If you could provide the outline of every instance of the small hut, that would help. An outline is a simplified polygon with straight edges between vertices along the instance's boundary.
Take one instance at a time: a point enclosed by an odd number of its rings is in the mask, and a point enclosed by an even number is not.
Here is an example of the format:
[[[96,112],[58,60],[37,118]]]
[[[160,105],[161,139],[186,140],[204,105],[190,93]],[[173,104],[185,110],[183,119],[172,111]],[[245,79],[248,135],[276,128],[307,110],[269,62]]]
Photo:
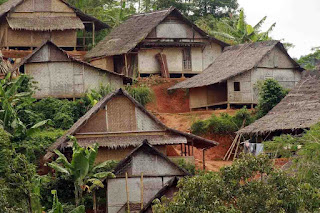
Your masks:
[[[220,55],[224,47],[229,45],[210,36],[185,17],[180,11],[173,7],[169,9],[134,15],[114,29],[85,56],[93,65],[132,77],[138,76],[145,77],[155,73],[164,77],[179,77],[183,76],[190,77],[202,72],[206,68]]]
[[[89,40],[94,44],[95,31],[104,29],[109,27],[108,25],[95,18],[85,14],[65,1],[63,0],[8,0],[8,1],[0,5],[0,48],[28,50],[39,46],[44,42],[49,39],[55,43],[60,47],[68,50],[72,50],[78,47],[83,48],[88,44],[84,41]],[[77,41],[77,31],[83,31],[83,38]],[[90,38],[86,36],[85,32],[89,32]]]
[[[191,110],[194,109],[214,107],[230,107],[230,105],[256,105],[258,101],[258,92],[255,86],[258,81],[273,78],[286,88],[292,89],[301,78],[302,69],[288,54],[282,43],[278,41],[266,41],[262,42],[250,43],[226,47],[223,52],[211,65],[200,74],[177,84],[169,89],[189,89],[190,104],[189,105]]]
[[[17,66],[21,72],[29,75],[38,83],[37,86],[40,89],[35,91],[34,98],[41,98],[51,97],[60,98],[78,98],[84,96],[86,92],[92,89],[98,89],[100,85],[106,85],[108,84],[115,88],[120,88],[125,83],[130,81],[130,79],[122,75],[95,67],[88,63],[76,59],[68,54],[52,42],[51,41],[47,41],[37,48],[33,53],[28,56]]]
[[[109,160],[121,160],[127,156],[133,149],[141,144],[143,140],[148,140],[151,145],[165,155],[167,155],[167,146],[175,145],[180,146],[181,152],[181,156],[177,156],[172,158],[182,158],[191,163],[194,163],[194,147],[205,150],[218,145],[218,143],[195,135],[183,132],[170,128],[165,125],[149,112],[140,104],[126,92],[122,88],[105,97],[92,108],[69,129],[65,135],[60,138],[49,148],[44,160],[47,160],[54,155],[53,151],[56,149],[67,151],[72,144],[68,141],[68,136],[74,136],[77,138],[79,145],[86,147],[91,146],[95,143],[99,143],[99,148],[97,158],[97,162],[103,162]]]
[[[107,179],[107,213],[114,213],[139,212],[150,212],[153,199],[160,198],[165,194],[172,198],[174,192],[177,191],[176,185],[179,177],[190,175],[187,171],[177,165],[156,149],[145,140],[140,146],[135,149],[124,159],[118,164],[114,171],[116,178],[114,179]]]
[[[303,130],[308,129],[313,125],[320,122],[320,83],[319,74],[316,75],[308,73],[286,97],[267,114],[250,125],[238,131],[239,134],[258,137],[258,142],[271,139],[274,136],[286,133],[287,134],[298,134],[303,132]]]

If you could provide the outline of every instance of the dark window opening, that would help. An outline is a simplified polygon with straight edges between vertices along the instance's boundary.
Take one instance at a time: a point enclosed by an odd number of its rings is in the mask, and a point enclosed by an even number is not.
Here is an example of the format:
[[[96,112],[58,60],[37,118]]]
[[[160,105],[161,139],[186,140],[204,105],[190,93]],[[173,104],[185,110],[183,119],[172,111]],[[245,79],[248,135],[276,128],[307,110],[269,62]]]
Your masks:
[[[192,70],[191,55],[191,48],[185,48],[187,49],[183,49],[183,69],[186,70]]]
[[[234,91],[240,91],[240,82],[234,82]]]

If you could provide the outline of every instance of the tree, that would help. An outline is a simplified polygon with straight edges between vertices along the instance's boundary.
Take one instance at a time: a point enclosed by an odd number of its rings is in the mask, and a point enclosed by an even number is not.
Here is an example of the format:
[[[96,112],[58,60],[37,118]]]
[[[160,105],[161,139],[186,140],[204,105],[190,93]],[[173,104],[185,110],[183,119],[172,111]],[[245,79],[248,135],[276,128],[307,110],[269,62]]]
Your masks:
[[[230,166],[222,168],[218,173],[206,173],[192,177],[188,177],[180,180],[178,184],[180,190],[176,193],[171,201],[162,197],[162,204],[158,200],[154,201],[155,204],[153,208],[154,212],[158,213],[171,212],[175,213],[208,212],[246,212],[250,213],[259,212],[312,212],[317,210],[320,206],[319,198],[320,194],[319,189],[313,187],[309,184],[305,182],[301,182],[279,170],[275,169],[269,157],[264,155],[256,157],[252,155],[244,155]]]
[[[314,70],[319,69],[320,63],[320,47],[315,47],[311,49],[313,51],[309,54],[304,56],[301,56],[299,60],[297,62],[304,68],[308,70]]]
[[[79,146],[75,138],[73,137],[73,149],[72,159],[70,164],[67,159],[60,151],[56,150],[55,153],[59,156],[56,161],[47,164],[56,171],[72,177],[74,184],[75,202],[78,207],[82,202],[83,193],[86,189],[90,192],[100,187],[103,188],[104,186],[101,180],[110,177],[115,177],[111,172],[100,172],[99,170],[109,163],[108,161],[99,164],[95,166],[94,165],[98,150],[98,144],[94,144],[94,148],[83,148]]]
[[[276,23],[272,24],[267,31],[261,33],[261,27],[265,21],[267,17],[263,17],[256,25],[252,26],[245,21],[244,9],[243,8],[240,12],[239,16],[232,16],[229,18],[220,19],[219,23],[215,24],[215,28],[210,28],[206,26],[205,22],[199,22],[202,24],[202,28],[206,28],[210,34],[218,37],[231,44],[240,44],[250,42],[256,42],[268,40],[272,40],[269,36],[270,32],[275,28]]]
[[[218,1],[214,0],[195,0],[197,1],[193,1],[194,4],[194,8],[192,12],[194,13],[193,17],[193,21],[201,17],[209,15],[209,14],[214,16],[215,17],[222,17],[226,16],[230,13],[232,13],[237,10],[239,5],[238,4],[237,0],[222,0]]]
[[[263,82],[258,83],[257,88],[258,86],[259,94],[259,98],[257,110],[258,110],[257,114],[257,118],[260,118],[267,114],[271,109],[275,106],[288,94],[288,90],[284,89],[276,80],[272,79],[268,79]]]

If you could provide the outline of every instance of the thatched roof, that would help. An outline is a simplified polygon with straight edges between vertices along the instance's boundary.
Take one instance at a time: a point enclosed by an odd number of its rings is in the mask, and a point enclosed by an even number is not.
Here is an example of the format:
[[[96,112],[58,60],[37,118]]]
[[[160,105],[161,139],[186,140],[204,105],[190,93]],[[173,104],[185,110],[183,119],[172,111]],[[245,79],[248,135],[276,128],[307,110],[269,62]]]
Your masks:
[[[98,30],[109,28],[107,24],[97,19],[82,12],[82,11],[68,3],[64,0],[59,0],[69,7],[77,14],[78,18],[73,20],[66,17],[62,17],[66,19],[60,21],[60,23],[55,19],[51,17],[42,17],[38,20],[30,19],[28,24],[27,20],[17,19],[11,20],[11,24],[16,27],[12,29],[18,29],[31,28],[25,30],[40,30],[45,31],[45,29],[52,30],[78,29],[83,29],[84,27],[83,23],[79,24],[79,17],[82,22],[95,22],[95,29]],[[25,0],[8,0],[8,1],[0,5],[0,18],[8,13],[21,4]],[[86,26],[87,30],[92,30],[90,26]],[[38,26],[32,26],[30,23],[40,25]],[[72,25],[70,25],[71,21],[74,21]],[[72,28],[67,28],[68,25]],[[60,28],[58,24],[61,24]],[[52,28],[49,26],[53,26]]]
[[[98,143],[100,148],[101,147],[106,147],[110,149],[125,148],[132,146],[136,147],[140,145],[142,141],[146,139],[152,145],[177,145],[183,143],[187,144],[187,139],[183,136],[171,134],[157,135],[145,135],[141,134],[140,136],[138,132],[136,132],[134,136],[124,136],[121,132],[117,135],[113,135],[111,136],[107,134],[106,133],[104,137],[98,137],[78,138],[77,140],[79,145],[83,146],[84,147],[89,147],[93,145],[94,143]],[[72,142],[69,142],[69,146],[72,147]]]
[[[107,103],[109,101],[114,97],[119,96],[125,96],[139,109],[164,129],[167,132],[173,135],[182,136],[186,137],[188,140],[192,140],[194,142],[194,146],[200,148],[207,148],[216,146],[218,143],[214,141],[203,138],[192,134],[179,131],[168,127],[159,120],[153,115],[150,113],[139,103],[125,91],[120,88],[120,89],[108,95],[101,100],[94,106],[83,116],[66,132],[66,134],[59,138],[53,145],[48,148],[47,153],[43,159],[47,160],[53,156],[53,151],[57,149],[61,149],[68,146],[68,137],[76,135],[82,126],[85,125],[88,120],[102,109]]]
[[[309,128],[316,123],[320,122],[320,80],[318,76],[312,75],[309,74],[303,78],[289,94],[277,105],[265,116],[259,119],[252,124],[238,131],[238,133],[247,134],[257,134],[262,135],[277,131],[290,130],[297,130]]]
[[[45,31],[62,30],[75,29],[73,30],[80,29],[84,29],[84,25],[80,19],[81,18],[75,17],[62,16],[60,17],[52,17],[30,18],[22,18],[8,17],[7,20],[10,28],[14,30],[21,30],[40,31]]]
[[[299,65],[290,57],[282,44],[278,41],[265,41],[263,42],[249,43],[233,46],[226,47],[221,55],[207,68],[201,73],[191,78],[177,84],[169,89],[188,88],[202,87],[218,83],[225,81],[230,78],[252,69],[257,66],[262,60],[266,56],[276,47],[279,47],[281,51],[289,57],[289,58],[298,69],[301,69]]]
[[[85,58],[89,59],[115,55],[119,55],[127,53],[138,45],[142,41],[146,38],[149,33],[167,17],[172,14],[177,16],[189,25],[201,35],[218,43],[222,46],[228,46],[226,44],[212,37],[211,37],[182,15],[180,11],[173,7],[171,8],[154,12],[134,15],[114,29],[108,34],[106,38],[99,42],[92,50],[88,52]]]
[[[148,153],[156,155],[163,159],[167,162],[175,167],[182,172],[183,175],[190,175],[190,173],[176,164],[172,161],[166,156],[153,147],[151,144],[149,144],[148,140],[143,140],[145,141],[141,141],[138,147],[136,147],[133,151],[117,164],[116,168],[113,171],[113,172],[116,176],[120,176],[124,174],[125,170],[129,167],[131,162],[132,162],[132,157],[138,153],[139,151],[143,151],[144,153]]]
[[[38,52],[43,48],[46,46],[50,46],[56,49],[62,54],[66,56],[70,61],[73,61],[77,63],[83,64],[87,66],[91,67],[95,69],[109,73],[109,74],[118,76],[122,77],[125,81],[130,82],[131,80],[130,78],[125,76],[122,74],[116,73],[111,71],[96,67],[91,64],[75,58],[67,53],[67,52],[60,48],[55,44],[51,41],[47,40],[49,41],[44,42],[41,46],[37,47],[33,52],[26,57],[17,65],[12,69],[14,70],[23,65],[29,62],[30,59]]]

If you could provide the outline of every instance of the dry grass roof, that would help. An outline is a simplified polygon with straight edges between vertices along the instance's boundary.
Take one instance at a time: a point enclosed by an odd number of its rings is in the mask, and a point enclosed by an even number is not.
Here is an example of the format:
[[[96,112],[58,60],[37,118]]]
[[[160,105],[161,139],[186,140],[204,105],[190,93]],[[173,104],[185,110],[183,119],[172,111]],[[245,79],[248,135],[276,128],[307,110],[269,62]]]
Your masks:
[[[144,40],[151,31],[165,19],[168,15],[173,14],[182,19],[183,20],[200,34],[206,38],[214,40],[222,46],[226,46],[228,45],[214,38],[209,36],[180,13],[180,11],[173,7],[171,8],[154,12],[134,15],[114,29],[101,41],[90,51],[86,54],[85,58],[89,59],[115,55],[120,55],[128,52],[137,46],[140,42]]]
[[[94,22],[96,31],[97,30],[101,30],[102,29],[109,28],[109,26],[105,23],[101,21],[96,18],[86,14],[82,12],[82,11],[68,3],[64,0],[59,0],[62,2],[72,9],[77,15],[81,20],[83,22]],[[8,1],[0,5],[0,18],[5,15],[9,12],[11,11],[23,2],[25,0],[8,0]],[[33,30],[38,30],[42,29],[43,32],[45,27],[39,27],[43,25],[41,25],[41,19],[45,18],[45,19],[49,20],[48,18],[42,17],[41,18],[37,23],[34,19],[29,21],[33,21],[33,24],[39,24],[40,26],[33,26]],[[79,27],[79,22],[78,20],[74,20],[74,25],[76,25],[71,27],[73,28],[66,28],[67,29],[84,29],[83,25],[82,23],[82,28],[74,28],[74,26]],[[23,26],[30,26],[25,21],[21,20],[18,21],[22,22],[19,26],[21,26],[23,22],[24,24]],[[60,23],[61,27],[59,28],[63,28],[64,24],[65,26],[69,25],[63,21],[61,22]],[[87,26],[88,31],[89,30],[93,30],[91,26]],[[16,22],[19,20],[14,20],[16,24],[20,24]],[[49,23],[48,25],[55,24],[53,23]],[[49,19],[53,22],[55,21],[51,19]],[[69,23],[72,20],[68,20]],[[54,26],[58,27],[57,26],[56,23]],[[49,30],[55,30],[50,28]],[[19,29],[23,29],[25,28],[21,28]],[[63,30],[65,29],[60,29]]]
[[[148,116],[164,129],[164,130],[172,135],[184,136],[186,138],[193,141],[195,147],[202,148],[210,148],[219,144],[214,141],[210,140],[188,133],[179,131],[168,127],[159,120],[153,115],[150,113],[139,103],[125,91],[120,88],[120,89],[108,95],[101,100],[95,105],[83,116],[66,132],[66,134],[59,138],[53,145],[48,148],[47,153],[44,157],[45,161],[49,159],[54,155],[53,151],[57,149],[62,149],[68,146],[68,137],[76,135],[83,125],[85,125],[88,120],[97,113],[98,113],[100,109],[104,108],[108,101],[110,101],[113,97],[120,96],[124,96],[128,98],[135,106]],[[164,145],[167,143],[161,143]],[[169,144],[172,142],[168,143]]]
[[[291,60],[295,64],[297,68],[301,68],[288,54],[281,42],[277,41],[265,41],[263,42],[249,43],[233,46],[226,47],[220,56],[206,69],[201,73],[191,78],[177,84],[169,89],[188,88],[202,87],[225,81],[230,78],[240,74],[246,71],[250,70],[258,65],[262,60],[266,56],[276,47],[279,47]]]
[[[52,17],[30,18],[20,18],[8,17],[7,20],[9,25],[11,29],[16,30],[21,30],[40,31],[45,31],[62,30],[66,30],[70,29],[72,30],[83,29],[85,28],[83,23],[82,22],[79,17],[74,17],[63,16],[59,17]]]
[[[262,135],[276,131],[289,130],[293,130],[306,129],[319,122],[320,122],[320,81],[319,77],[315,75],[307,74],[285,98],[277,105],[265,116],[259,119],[252,124],[238,131],[239,133],[252,135],[254,134],[258,134]]]

